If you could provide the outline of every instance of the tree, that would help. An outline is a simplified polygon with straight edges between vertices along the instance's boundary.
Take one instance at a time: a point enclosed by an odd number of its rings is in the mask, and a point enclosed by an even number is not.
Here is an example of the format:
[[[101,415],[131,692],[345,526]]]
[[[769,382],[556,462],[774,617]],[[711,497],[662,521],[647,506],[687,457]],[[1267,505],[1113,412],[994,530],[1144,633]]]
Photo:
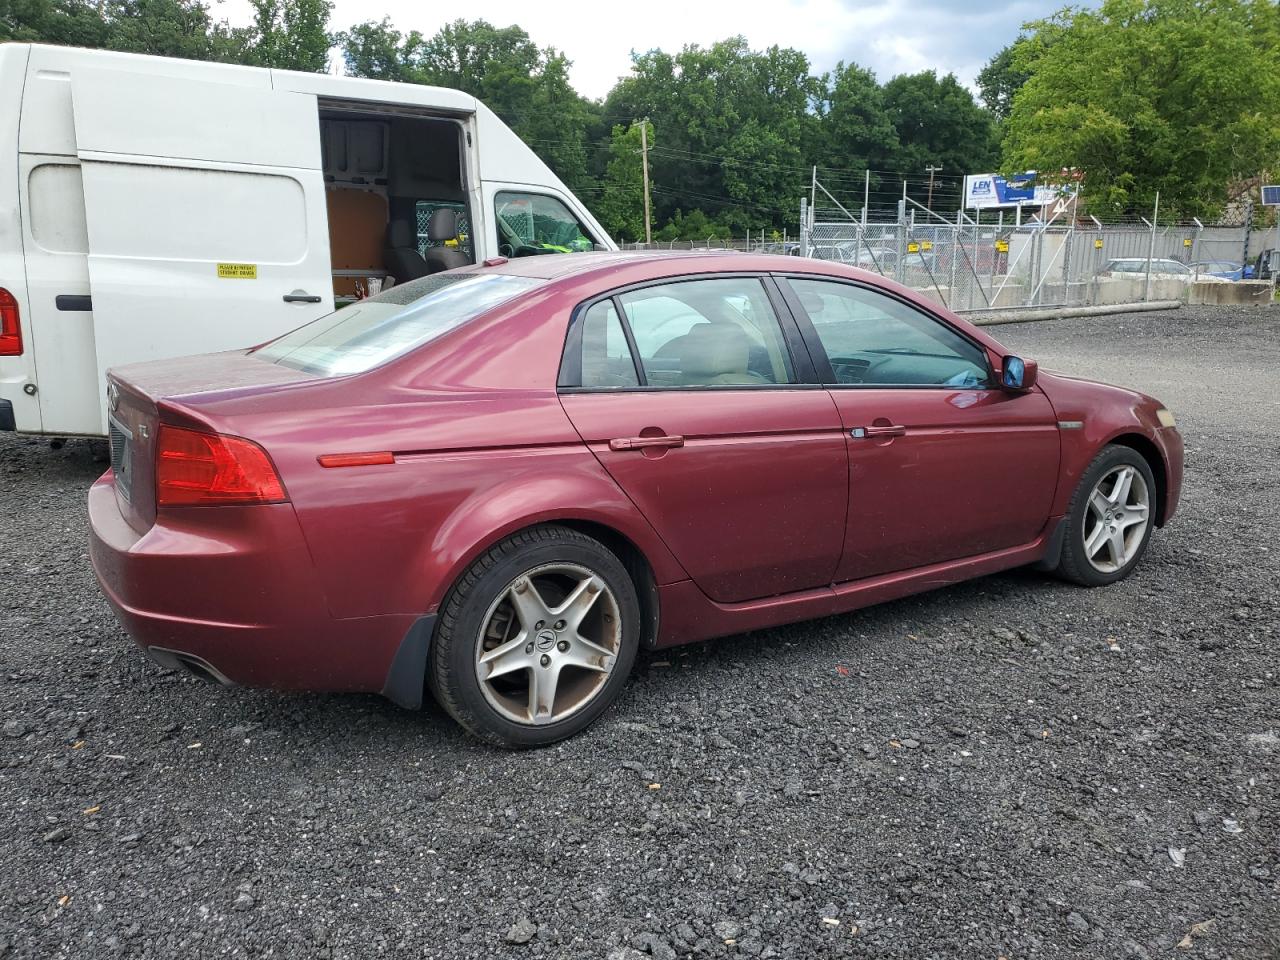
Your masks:
[[[557,174],[573,189],[588,185],[588,135],[596,122],[592,105],[573,90],[568,78],[569,60],[553,48],[539,48],[519,26],[499,28],[485,21],[454,21],[427,39],[417,32],[401,35],[386,18],[380,22],[367,21],[337,36],[349,74],[427,84],[460,90],[479,98],[543,157]]]
[[[113,50],[201,60],[219,59],[228,50],[225,45],[226,31],[215,27],[206,5],[196,0],[110,0],[99,6],[105,29],[105,47]]]
[[[1003,48],[985,65],[976,78],[983,103],[999,122],[1005,120],[1011,111],[1013,98],[1030,77],[1028,52],[1025,48],[1027,41],[1022,37]],[[1020,65],[1015,66],[1015,60],[1020,60]]]
[[[614,125],[608,147],[608,159],[602,186],[603,190],[594,212],[611,235],[620,240],[639,240],[644,238],[644,208],[641,123],[633,123],[627,126]],[[647,130],[648,141],[651,146],[655,144],[654,128],[651,122]]]
[[[78,0],[0,0],[0,41],[37,42],[90,47],[106,46],[107,28],[98,5]]]
[[[820,79],[823,93],[816,106],[819,122],[809,153],[821,166],[840,171],[860,172],[866,169],[882,170],[894,160],[899,148],[896,129],[886,107],[884,95],[872,72],[841,61],[833,71]]]
[[[1105,0],[1099,10],[1067,10],[1050,19],[1030,24],[1025,46],[1018,46],[1013,65],[1030,76],[1014,96],[1003,140],[1006,167],[1051,170],[1074,167],[1084,172],[1083,193],[1091,212],[1101,217],[1148,209],[1159,190],[1162,210],[1181,217],[1218,215],[1231,194],[1233,184],[1273,168],[1280,149],[1280,7],[1274,0]]]
[[[797,50],[777,47],[753,52],[741,36],[705,47],[690,44],[674,55],[656,49],[633,57],[632,73],[617,84],[604,103],[603,113],[611,117],[650,117],[661,144],[650,155],[658,217],[674,217],[675,208],[706,205],[717,211],[719,220],[738,231],[783,222],[807,179],[803,150],[815,118],[810,107],[818,91],[806,57]]]
[[[890,168],[919,179],[928,165],[940,165],[951,178],[992,170],[998,165],[998,149],[994,123],[990,114],[975,102],[970,92],[950,73],[940,79],[934,71],[894,77],[883,88],[885,107],[896,132],[899,143]],[[926,189],[921,186],[914,191],[923,199]]]
[[[243,44],[242,62],[261,66],[321,73],[327,69],[330,47],[335,39],[327,31],[332,4],[327,0],[250,0],[254,13],[254,23],[248,30],[238,32]]]
[[[347,74],[358,77],[394,81],[413,82],[416,60],[424,38],[415,30],[405,36],[394,28],[389,17],[384,17],[380,22],[370,21],[352,26],[349,30],[337,33],[334,37],[335,44],[341,48]]]

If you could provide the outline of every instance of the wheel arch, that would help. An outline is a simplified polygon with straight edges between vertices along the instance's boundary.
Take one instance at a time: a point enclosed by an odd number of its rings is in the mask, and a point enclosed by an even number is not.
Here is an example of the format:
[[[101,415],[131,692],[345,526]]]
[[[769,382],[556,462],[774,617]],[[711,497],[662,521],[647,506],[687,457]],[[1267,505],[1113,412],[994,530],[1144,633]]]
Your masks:
[[[424,545],[421,569],[427,572],[424,582],[431,585],[419,609],[436,611],[462,576],[479,557],[510,536],[537,526],[561,525],[600,541],[622,561],[636,589],[642,612],[642,645],[652,647],[658,633],[658,586],[688,578],[685,572],[646,518],[608,477],[576,478],[571,483],[563,476],[530,482],[525,477],[511,498],[491,489],[459,505],[450,518],[440,525],[432,543]],[[534,507],[539,503],[549,504],[540,510]]]
[[[1155,479],[1156,487],[1156,509],[1155,526],[1163,527],[1166,518],[1168,498],[1168,469],[1161,451],[1151,439],[1141,433],[1125,432],[1113,437],[1107,441],[1108,445],[1126,446],[1138,453],[1148,464]]]

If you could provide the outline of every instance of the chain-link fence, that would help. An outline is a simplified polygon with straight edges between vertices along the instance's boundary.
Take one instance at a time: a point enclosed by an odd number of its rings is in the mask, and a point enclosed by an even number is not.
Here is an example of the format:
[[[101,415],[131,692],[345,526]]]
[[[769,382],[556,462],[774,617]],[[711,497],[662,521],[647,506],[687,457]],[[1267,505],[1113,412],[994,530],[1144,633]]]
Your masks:
[[[1276,229],[1252,232],[1244,226],[1206,226],[1200,223],[1163,225],[1146,220],[1116,226],[1067,218],[1025,221],[988,214],[986,223],[963,212],[948,220],[908,201],[902,202],[896,222],[873,223],[847,219],[818,220],[812,216],[798,243],[799,255],[848,263],[896,280],[959,312],[984,312],[1012,308],[1101,305],[1212,296],[1203,286],[1247,279],[1252,269],[1247,257],[1277,246]]]

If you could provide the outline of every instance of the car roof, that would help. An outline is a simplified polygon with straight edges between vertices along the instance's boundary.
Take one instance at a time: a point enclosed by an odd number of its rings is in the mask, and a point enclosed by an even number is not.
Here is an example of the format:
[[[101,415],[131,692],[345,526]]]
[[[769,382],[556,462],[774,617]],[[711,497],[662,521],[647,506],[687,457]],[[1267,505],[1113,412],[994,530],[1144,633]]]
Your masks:
[[[692,266],[695,262],[747,256],[731,250],[701,250],[697,251],[630,251],[557,254],[506,259],[499,263],[491,262],[472,268],[479,271],[492,272],[538,279],[554,280],[601,271],[610,271],[620,267],[649,261],[666,263],[682,261]],[[750,260],[775,259],[784,263],[791,257],[750,256]]]

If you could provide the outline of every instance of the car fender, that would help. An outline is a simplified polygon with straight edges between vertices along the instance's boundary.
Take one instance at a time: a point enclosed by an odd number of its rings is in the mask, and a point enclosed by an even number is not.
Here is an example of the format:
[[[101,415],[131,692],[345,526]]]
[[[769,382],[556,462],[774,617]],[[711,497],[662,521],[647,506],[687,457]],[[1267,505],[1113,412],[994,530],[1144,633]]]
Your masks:
[[[1160,457],[1156,476],[1161,486],[1157,523],[1163,525],[1173,514],[1180,491],[1182,464],[1181,440],[1176,431],[1161,425],[1155,413],[1162,406],[1157,400],[1139,392],[1053,373],[1042,372],[1037,383],[1053,405],[1061,437],[1061,461],[1059,485],[1054,500],[1052,516],[1064,516],[1082,476],[1099,452],[1110,443],[1136,437],[1146,442],[1137,444],[1145,455],[1153,451]]]
[[[431,542],[422,544],[420,564],[428,590],[421,599],[420,610],[436,610],[454,583],[484,552],[514,533],[537,524],[563,522],[599,525],[626,539],[643,555],[659,585],[687,579],[688,575],[632,501],[623,492],[592,456],[576,458],[552,473],[535,477],[519,474],[468,496],[440,523]]]

